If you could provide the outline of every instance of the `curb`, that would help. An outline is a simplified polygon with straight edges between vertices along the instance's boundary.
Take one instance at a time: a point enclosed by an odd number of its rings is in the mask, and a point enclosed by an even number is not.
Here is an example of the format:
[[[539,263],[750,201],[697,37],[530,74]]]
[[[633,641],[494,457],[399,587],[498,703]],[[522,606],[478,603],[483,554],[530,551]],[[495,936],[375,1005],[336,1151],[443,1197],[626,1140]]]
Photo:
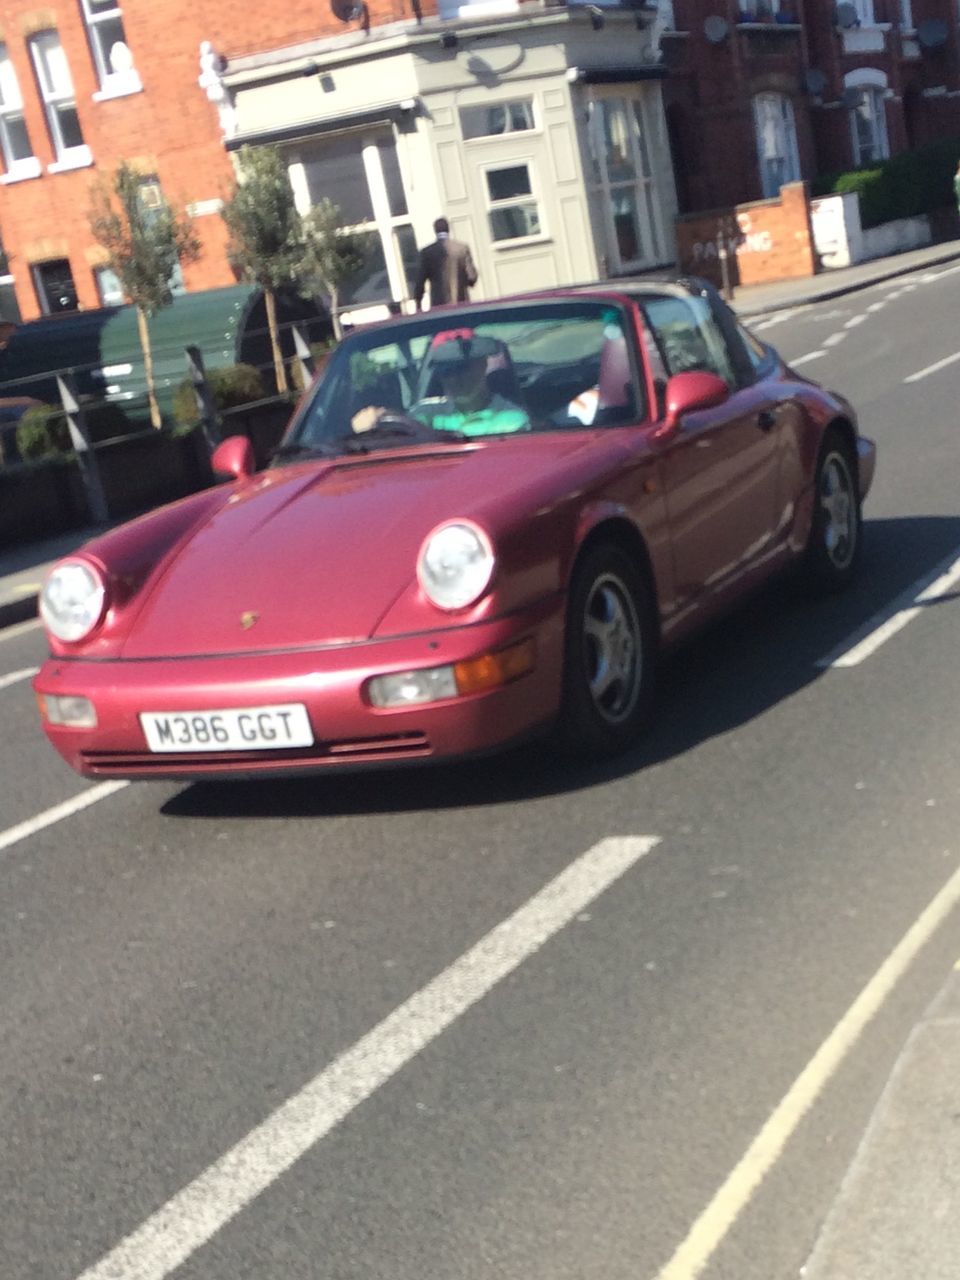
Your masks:
[[[772,300],[752,306],[748,302],[743,308],[739,307],[735,295],[732,306],[738,316],[747,317],[811,305],[858,291],[897,277],[960,259],[960,247],[956,247],[936,257],[932,257],[922,262],[888,268],[877,274],[831,288],[806,294],[790,299]]]
[[[927,1280],[956,1276],[958,1236],[952,1211],[960,1159],[960,1136],[957,1132],[957,1070],[960,1065],[960,961],[909,1033],[821,1227],[813,1248],[800,1273],[808,1280],[838,1280],[855,1275],[861,1280],[885,1280],[892,1276],[922,1276]]]
[[[18,599],[0,602],[0,630],[34,618],[38,615],[38,596],[35,592]]]

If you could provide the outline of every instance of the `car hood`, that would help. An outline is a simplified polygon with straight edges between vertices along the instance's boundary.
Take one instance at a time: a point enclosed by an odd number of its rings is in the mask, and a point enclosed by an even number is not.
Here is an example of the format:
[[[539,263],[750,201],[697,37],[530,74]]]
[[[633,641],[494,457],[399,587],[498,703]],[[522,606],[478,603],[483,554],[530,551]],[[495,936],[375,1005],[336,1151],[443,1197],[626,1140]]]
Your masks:
[[[426,535],[444,519],[468,516],[488,524],[486,507],[518,509],[524,487],[523,476],[536,475],[540,492],[545,473],[588,443],[580,433],[573,437],[546,436],[433,451],[405,452],[290,466],[253,476],[200,524],[151,579],[122,644],[123,658],[235,653],[361,641],[372,637],[391,604],[414,578],[417,554]]]

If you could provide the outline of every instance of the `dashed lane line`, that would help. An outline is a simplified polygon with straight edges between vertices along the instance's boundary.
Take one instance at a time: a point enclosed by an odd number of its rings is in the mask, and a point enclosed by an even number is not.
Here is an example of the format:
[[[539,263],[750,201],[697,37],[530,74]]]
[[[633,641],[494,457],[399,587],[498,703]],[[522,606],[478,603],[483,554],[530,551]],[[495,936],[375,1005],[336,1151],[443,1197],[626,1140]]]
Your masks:
[[[798,367],[804,364],[821,358],[828,353],[823,349],[819,349],[808,353],[787,362],[790,367]]]
[[[861,663],[924,611],[927,606],[946,596],[960,579],[960,548],[943,560],[927,575],[916,582],[899,595],[886,607],[872,616],[865,624],[815,664],[820,669],[852,667]]]
[[[38,815],[0,833],[0,853],[44,829],[64,820],[100,801],[129,785],[125,780],[117,780],[103,783],[88,789],[69,800],[46,810]]]
[[[576,859],[529,900],[325,1068],[81,1276],[79,1280],[164,1280],[330,1131],[630,869],[659,843],[658,836],[607,837]]]
[[[960,352],[957,352],[918,371],[904,378],[904,383],[914,383],[960,360]]]
[[[0,677],[0,690],[8,687],[16,683],[32,677],[37,674],[39,668],[35,667],[31,667],[12,672]]]

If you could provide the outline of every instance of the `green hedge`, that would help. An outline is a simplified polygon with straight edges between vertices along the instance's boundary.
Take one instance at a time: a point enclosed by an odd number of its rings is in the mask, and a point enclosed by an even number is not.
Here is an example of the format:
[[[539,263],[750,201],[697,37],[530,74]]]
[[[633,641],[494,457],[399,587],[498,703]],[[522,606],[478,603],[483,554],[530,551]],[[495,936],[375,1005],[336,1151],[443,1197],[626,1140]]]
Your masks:
[[[255,367],[246,363],[207,369],[206,377],[218,409],[226,409],[252,403],[264,398],[267,394],[261,375]],[[193,425],[199,422],[200,417],[192,382],[187,377],[179,386],[173,399],[173,415],[178,424]]]
[[[20,455],[26,461],[70,453],[72,448],[64,412],[60,407],[52,405],[38,405],[27,410],[18,424],[16,436]],[[91,442],[96,443],[131,434],[137,429],[120,406],[108,403],[85,407],[85,423]]]
[[[898,155],[871,167],[816,178],[810,183],[813,196],[856,192],[859,196],[861,223],[865,230],[896,219],[920,216],[955,204],[953,179],[960,156],[960,137],[944,139]]]

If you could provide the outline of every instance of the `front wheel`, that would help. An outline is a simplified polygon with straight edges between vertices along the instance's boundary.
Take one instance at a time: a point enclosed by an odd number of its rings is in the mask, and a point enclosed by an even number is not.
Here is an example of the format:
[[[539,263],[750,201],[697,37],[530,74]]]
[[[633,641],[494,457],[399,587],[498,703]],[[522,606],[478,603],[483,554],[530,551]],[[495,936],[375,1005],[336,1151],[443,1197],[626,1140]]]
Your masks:
[[[621,548],[603,544],[587,551],[574,573],[568,604],[565,644],[565,664],[560,723],[562,745],[569,754],[603,757],[623,750],[637,737],[646,722],[653,693],[656,663],[656,634],[653,599],[644,575]]]
[[[839,432],[831,428],[824,436],[814,481],[814,508],[810,536],[806,552],[805,567],[808,582],[814,589],[825,592],[839,591],[849,584],[857,571],[862,539],[862,518],[856,466],[849,444]]]

